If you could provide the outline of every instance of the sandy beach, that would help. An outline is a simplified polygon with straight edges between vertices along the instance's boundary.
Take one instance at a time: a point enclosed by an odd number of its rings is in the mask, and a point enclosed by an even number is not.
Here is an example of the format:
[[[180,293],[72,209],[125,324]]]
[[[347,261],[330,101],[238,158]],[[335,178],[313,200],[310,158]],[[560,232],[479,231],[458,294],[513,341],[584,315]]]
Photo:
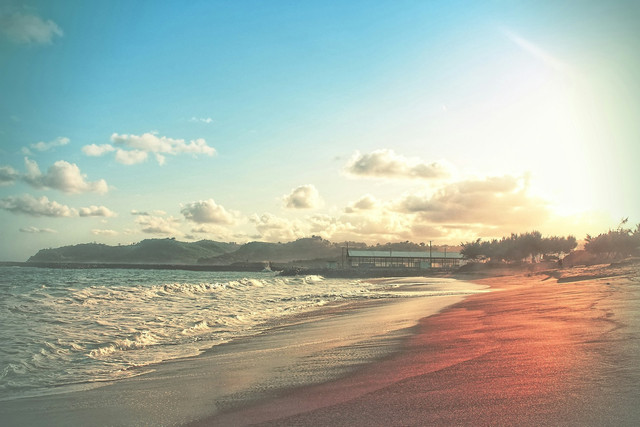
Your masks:
[[[400,354],[372,364],[345,378],[316,386],[298,388],[278,397],[234,411],[201,420],[193,425],[368,425],[574,425],[640,425],[640,276],[637,265],[601,266],[477,279],[473,282],[490,286],[494,292],[472,296],[434,316],[422,319],[416,333],[404,342]]]
[[[491,271],[491,276],[461,275],[446,285],[449,289],[474,293],[412,298],[388,298],[324,308],[277,325],[263,333],[215,347],[198,356],[166,362],[140,370],[140,376],[104,384],[82,385],[53,394],[0,401],[0,414],[5,425],[62,426],[101,425],[189,425],[193,426],[290,425],[305,426],[364,425],[636,425],[640,424],[640,276],[638,263],[614,266],[606,265],[539,272]],[[424,290],[420,277],[383,280],[399,292],[409,293]]]
[[[215,346],[197,356],[171,360],[131,369],[136,376],[111,382],[85,382],[63,387],[43,395],[0,400],[0,413],[6,425],[56,426],[113,425],[121,426],[140,425],[169,426],[185,424],[252,405],[283,394],[292,389],[325,383],[348,376],[367,365],[396,353],[411,334],[420,318],[433,314],[459,301],[471,293],[484,291],[485,286],[451,279],[401,279],[387,280],[383,297],[336,304],[282,318],[271,325],[265,325],[262,332],[235,339],[225,344]],[[297,412],[279,412],[279,415],[290,415]]]

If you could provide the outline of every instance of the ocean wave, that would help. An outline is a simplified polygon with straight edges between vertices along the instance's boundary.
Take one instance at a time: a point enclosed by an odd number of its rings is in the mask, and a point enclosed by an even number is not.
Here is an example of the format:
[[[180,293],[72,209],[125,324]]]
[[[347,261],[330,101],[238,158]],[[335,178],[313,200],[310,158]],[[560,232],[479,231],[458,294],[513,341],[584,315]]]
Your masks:
[[[227,326],[237,326],[246,325],[250,324],[251,316],[245,314],[232,313],[216,317],[215,323],[216,325]]]
[[[181,296],[190,297],[205,294],[216,294],[228,291],[240,291],[248,289],[279,288],[284,285],[312,285],[321,283],[325,281],[324,277],[316,275],[290,278],[271,277],[267,279],[246,277],[220,282],[202,282],[198,283],[184,282],[172,282],[149,286],[138,285],[134,286],[90,286],[79,289],[70,289],[65,297],[54,302],[60,305],[78,305],[90,307],[102,304],[103,302],[126,301],[136,302],[155,298],[176,297]],[[12,307],[17,311],[26,309],[23,307]],[[47,296],[39,295],[39,299]]]
[[[235,280],[228,282],[227,287],[231,289],[239,290],[249,288],[263,288],[272,284],[266,280],[254,278],[240,278],[242,279]]]
[[[203,333],[209,330],[210,330],[210,328],[207,321],[205,320],[201,320],[203,321],[197,322],[192,326],[188,328],[182,330],[182,334],[185,335],[189,335],[189,336]]]
[[[158,342],[157,337],[149,331],[143,331],[135,334],[130,338],[117,339],[112,343],[107,345],[90,351],[88,356],[92,358],[101,358],[112,355],[114,353],[121,351],[127,351],[131,350],[142,349],[155,344]]]
[[[40,270],[18,270],[21,285],[12,287],[7,298],[0,299],[0,310],[4,317],[0,329],[0,339],[3,343],[0,353],[0,377],[10,377],[17,388],[54,386],[80,381],[108,380],[116,377],[133,366],[143,366],[160,361],[196,354],[203,348],[259,332],[273,320],[335,302],[378,297],[370,293],[373,285],[351,280],[325,279],[321,276],[283,277],[265,274],[157,271],[54,271],[44,280]],[[83,277],[73,285],[69,285],[68,277],[77,274]],[[0,392],[0,399],[12,393]]]

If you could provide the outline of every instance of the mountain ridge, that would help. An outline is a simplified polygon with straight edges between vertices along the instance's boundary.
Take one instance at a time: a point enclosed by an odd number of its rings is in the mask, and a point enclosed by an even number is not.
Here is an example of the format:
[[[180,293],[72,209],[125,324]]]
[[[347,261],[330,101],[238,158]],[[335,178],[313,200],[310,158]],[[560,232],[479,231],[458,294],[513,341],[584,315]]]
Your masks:
[[[202,240],[195,242],[182,242],[172,238],[160,239],[146,239],[134,244],[114,246],[97,243],[86,243],[55,248],[42,249],[28,259],[27,263],[89,263],[112,264],[182,264],[219,266],[239,263],[272,262],[283,263],[300,262],[304,264],[323,264],[327,261],[339,261],[344,247],[363,249],[396,250],[427,250],[428,247],[410,242],[390,243],[383,245],[369,246],[361,242],[348,242],[334,243],[317,236],[312,236],[285,243],[253,242],[242,244]]]

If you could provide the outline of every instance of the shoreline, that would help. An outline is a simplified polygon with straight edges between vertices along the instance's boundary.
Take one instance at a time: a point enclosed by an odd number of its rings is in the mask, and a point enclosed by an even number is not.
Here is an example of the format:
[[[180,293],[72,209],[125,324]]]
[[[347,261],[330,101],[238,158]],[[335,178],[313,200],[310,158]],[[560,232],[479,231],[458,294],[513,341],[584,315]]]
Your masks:
[[[292,388],[325,383],[344,377],[396,352],[411,333],[420,317],[437,311],[462,299],[459,290],[448,296],[407,298],[388,297],[354,302],[327,307],[304,314],[296,315],[267,326],[265,331],[206,349],[197,356],[170,360],[141,368],[145,374],[108,383],[90,384],[84,390],[20,398],[0,402],[0,412],[9,423],[35,425],[84,425],[91,424],[130,425],[142,422],[155,425],[178,425],[191,422],[279,395]],[[475,291],[480,287],[456,281],[446,286],[458,285]]]
[[[495,292],[470,296],[435,315],[424,317],[398,353],[343,378],[319,385],[302,387],[243,408],[195,421],[192,426],[219,425],[406,425],[640,425],[640,297],[640,264],[587,267],[498,277],[476,277],[472,282],[490,286]]]
[[[426,425],[640,425],[640,267],[638,263],[524,272],[502,271],[491,277],[478,273],[454,275],[454,281],[490,287],[491,292],[437,297],[376,299],[325,307],[272,325],[263,332],[206,349],[199,356],[171,360],[142,368],[153,372],[84,390],[0,402],[0,412],[10,425],[193,425]],[[377,279],[371,280],[409,295],[422,277]]]

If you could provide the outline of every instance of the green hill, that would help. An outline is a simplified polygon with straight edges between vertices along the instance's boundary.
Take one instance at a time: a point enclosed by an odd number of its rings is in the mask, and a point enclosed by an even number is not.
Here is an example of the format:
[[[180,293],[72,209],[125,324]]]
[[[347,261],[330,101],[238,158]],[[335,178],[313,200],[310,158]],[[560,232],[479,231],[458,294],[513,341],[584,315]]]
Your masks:
[[[312,261],[324,265],[326,260],[339,260],[344,247],[383,250],[429,250],[423,243],[419,245],[411,242],[389,243],[384,245],[368,246],[363,243],[353,242],[333,243],[316,236],[308,238],[302,238],[292,242],[284,243],[251,242],[243,245],[205,240],[194,242],[183,242],[172,239],[148,239],[132,245],[116,246],[95,243],[81,244],[51,249],[43,249],[28,259],[28,262],[53,263],[90,263],[113,264],[174,264],[191,265],[196,264],[218,266],[240,263],[272,262],[279,263],[288,263],[300,261]]]
[[[84,263],[117,263],[140,264],[195,264],[200,257],[213,257],[237,250],[239,246],[234,243],[227,243],[204,240],[190,243],[178,241],[173,239],[147,239],[135,244],[122,246],[112,246],[94,243],[81,244],[57,248],[40,250],[37,254],[29,258],[28,262]]]
[[[325,259],[336,259],[340,257],[341,253],[341,246],[317,237],[299,239],[293,242],[283,243],[251,242],[243,245],[236,251],[213,257],[204,257],[199,260],[199,263],[204,264],[221,265],[239,262],[261,262],[265,261],[278,262],[288,262],[302,260]]]

